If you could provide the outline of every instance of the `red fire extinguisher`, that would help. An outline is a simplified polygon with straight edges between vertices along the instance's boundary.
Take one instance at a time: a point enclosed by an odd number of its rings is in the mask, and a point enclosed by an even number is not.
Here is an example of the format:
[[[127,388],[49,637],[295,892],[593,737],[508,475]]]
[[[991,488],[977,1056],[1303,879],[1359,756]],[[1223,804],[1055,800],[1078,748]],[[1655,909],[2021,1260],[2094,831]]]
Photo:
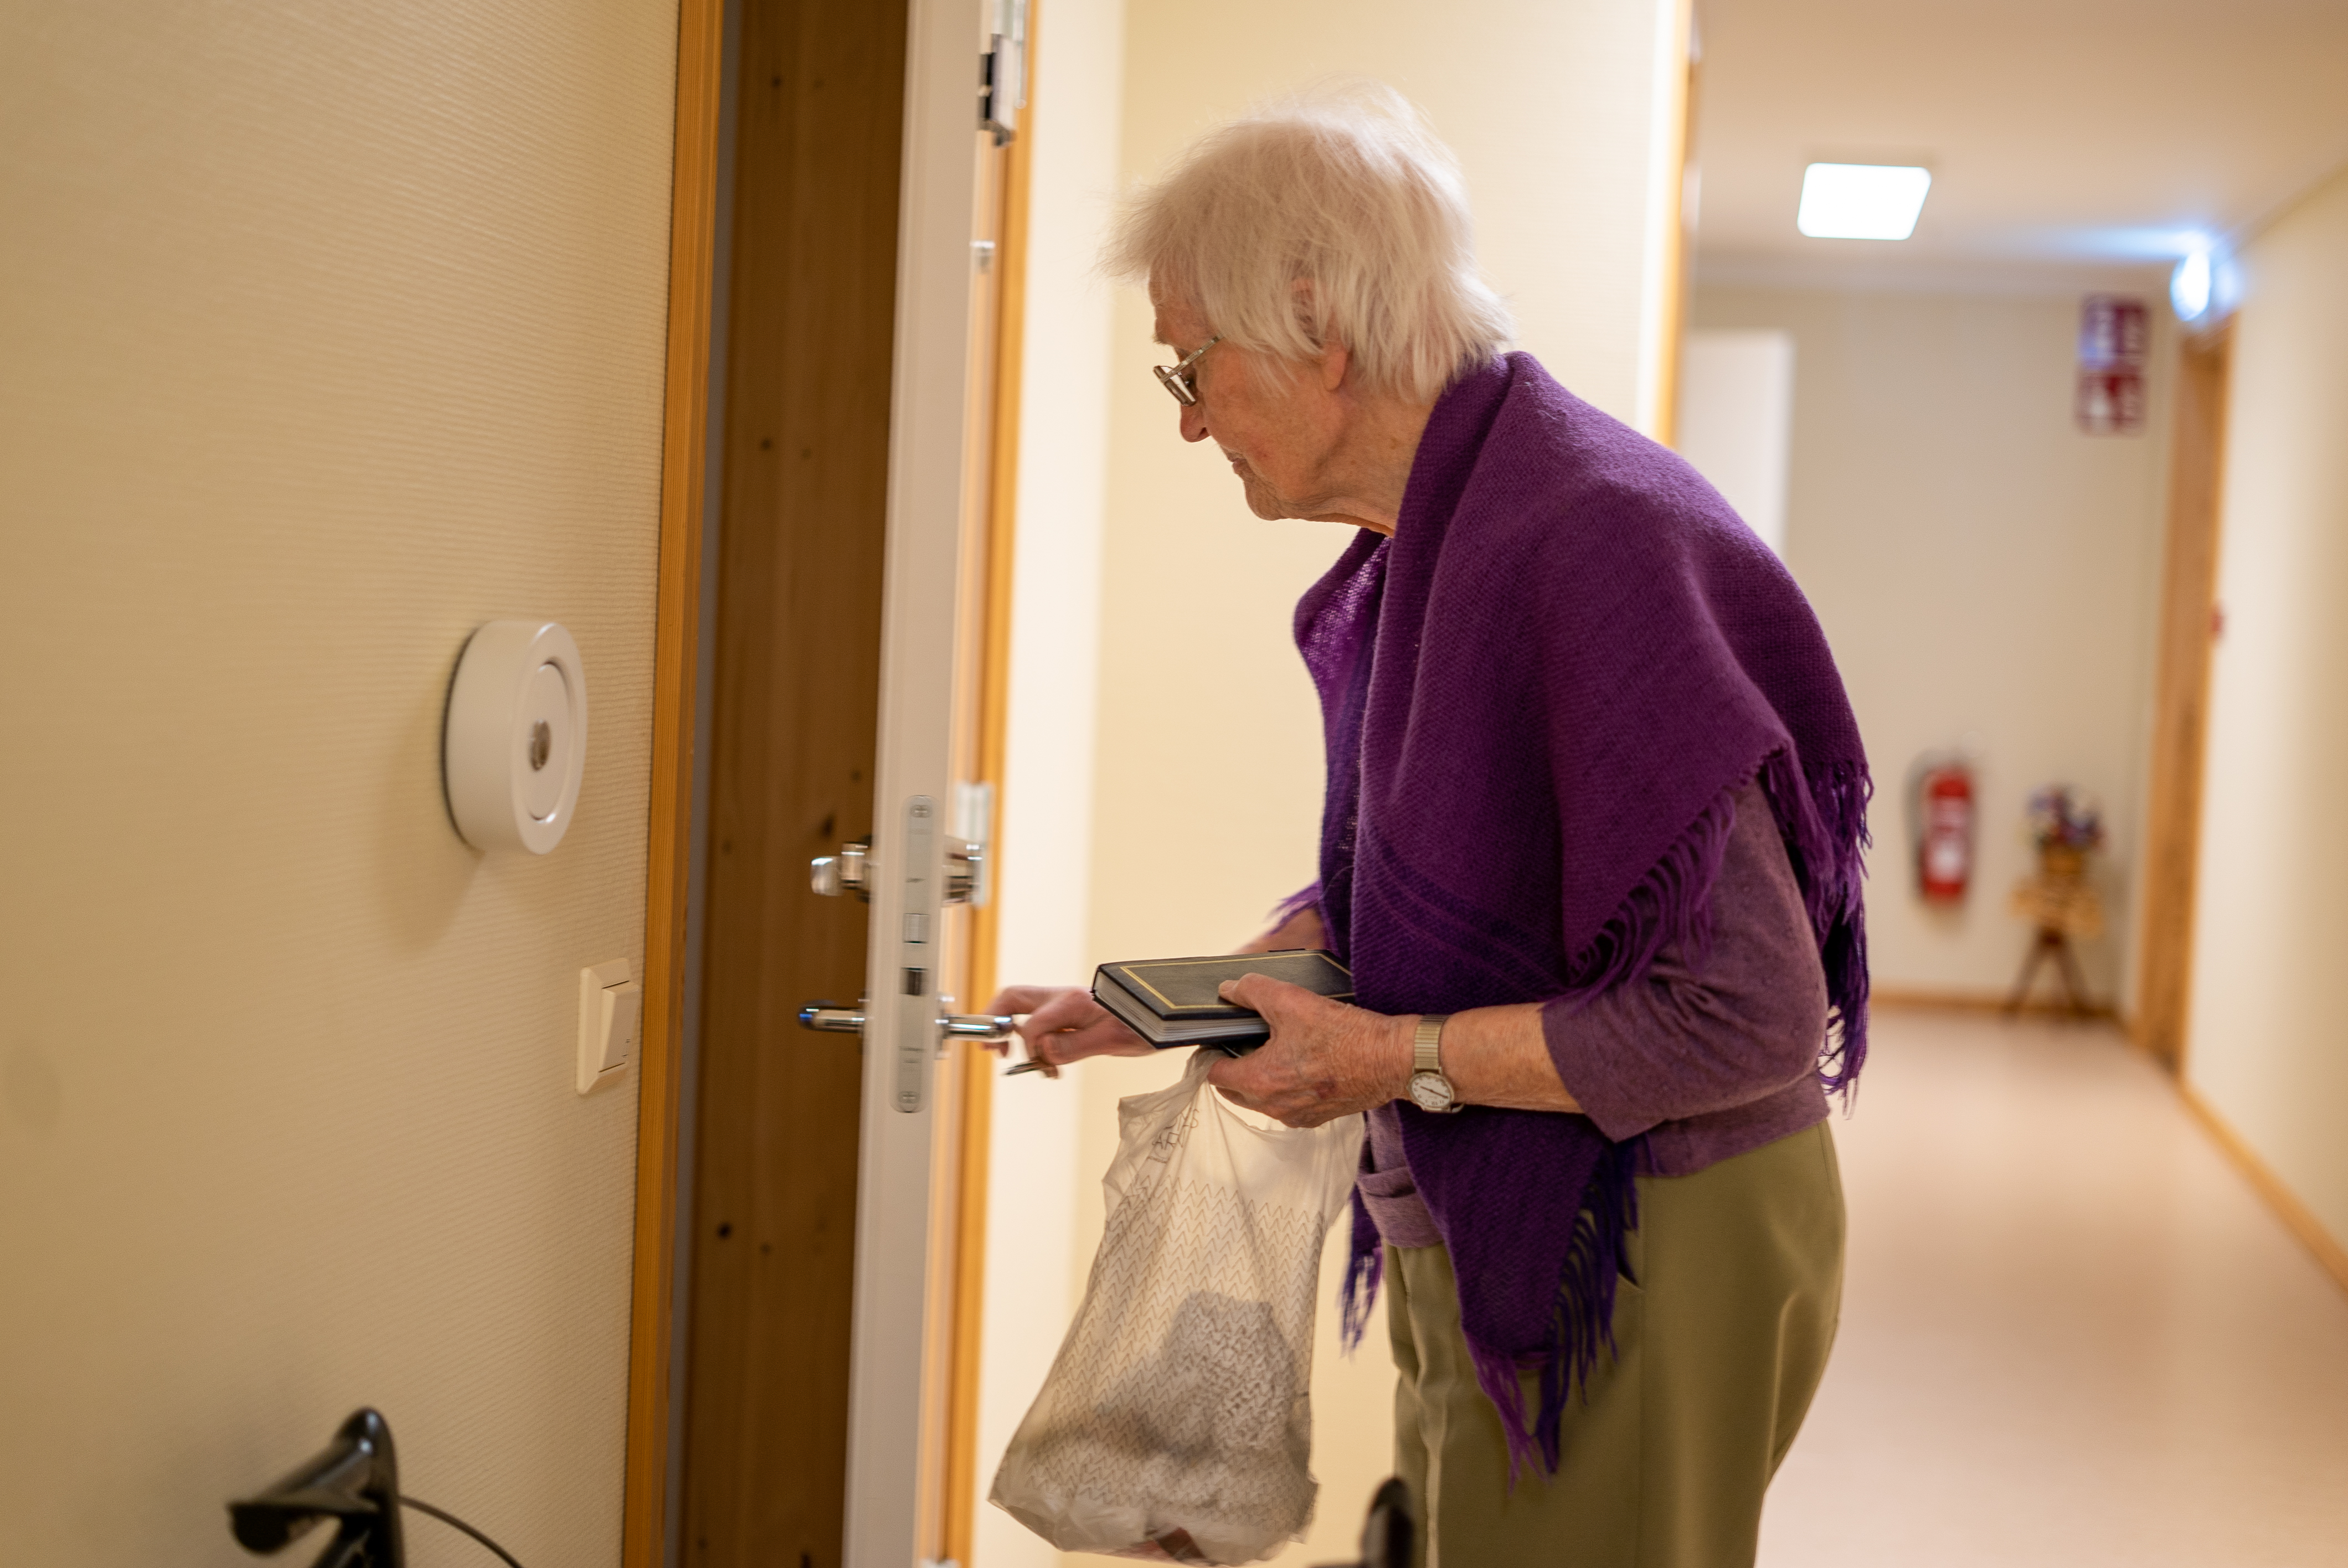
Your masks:
[[[1920,774],[1917,788],[1920,830],[1917,835],[1919,888],[1924,899],[1937,903],[1957,903],[1964,898],[1970,880],[1973,856],[1974,796],[1972,771],[1962,760],[1947,759],[1929,763]]]

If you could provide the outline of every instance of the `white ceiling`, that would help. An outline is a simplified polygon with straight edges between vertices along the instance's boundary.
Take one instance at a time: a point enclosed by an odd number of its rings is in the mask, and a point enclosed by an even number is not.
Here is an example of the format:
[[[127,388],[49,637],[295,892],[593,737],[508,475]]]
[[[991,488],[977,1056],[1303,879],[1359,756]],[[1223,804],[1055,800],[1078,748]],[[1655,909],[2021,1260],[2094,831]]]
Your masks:
[[[2008,285],[2054,284],[2169,263],[2197,232],[2240,235],[2348,160],[2348,0],[1696,0],[1702,53],[1695,150],[1700,177],[1696,275],[1705,282]],[[1913,238],[1899,242],[1806,239],[1794,226],[1803,167],[1814,159],[1926,163],[1934,181]]]

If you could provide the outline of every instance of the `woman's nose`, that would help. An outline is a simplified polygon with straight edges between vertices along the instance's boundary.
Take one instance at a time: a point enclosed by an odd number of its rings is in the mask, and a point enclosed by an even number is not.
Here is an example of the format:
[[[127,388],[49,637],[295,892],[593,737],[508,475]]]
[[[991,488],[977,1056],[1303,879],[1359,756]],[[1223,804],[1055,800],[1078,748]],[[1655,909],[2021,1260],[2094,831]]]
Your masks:
[[[1202,411],[1196,404],[1182,405],[1179,414],[1179,428],[1183,439],[1194,443],[1207,438],[1209,432]]]

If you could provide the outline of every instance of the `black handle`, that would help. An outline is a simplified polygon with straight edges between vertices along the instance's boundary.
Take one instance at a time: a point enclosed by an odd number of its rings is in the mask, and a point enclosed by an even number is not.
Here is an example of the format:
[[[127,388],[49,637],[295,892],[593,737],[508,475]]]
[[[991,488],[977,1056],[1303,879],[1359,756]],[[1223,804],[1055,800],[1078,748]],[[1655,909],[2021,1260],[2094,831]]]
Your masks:
[[[354,1411],[324,1449],[260,1494],[229,1503],[232,1535],[251,1553],[264,1554],[277,1553],[325,1520],[336,1521],[337,1531],[314,1568],[405,1568],[396,1454],[386,1420],[372,1408]]]

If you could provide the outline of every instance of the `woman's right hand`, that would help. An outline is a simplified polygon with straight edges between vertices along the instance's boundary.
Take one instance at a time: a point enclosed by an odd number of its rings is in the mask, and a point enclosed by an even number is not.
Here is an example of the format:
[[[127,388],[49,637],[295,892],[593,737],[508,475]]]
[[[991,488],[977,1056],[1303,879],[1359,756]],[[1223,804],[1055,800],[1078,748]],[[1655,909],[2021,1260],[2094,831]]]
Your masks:
[[[1154,1048],[1094,999],[1089,990],[1080,987],[1011,986],[999,992],[984,1009],[992,1015],[1026,1014],[1016,1029],[1031,1058],[1055,1068],[1086,1057],[1107,1054],[1138,1056],[1152,1055]],[[993,1048],[1008,1052],[1007,1040]]]

